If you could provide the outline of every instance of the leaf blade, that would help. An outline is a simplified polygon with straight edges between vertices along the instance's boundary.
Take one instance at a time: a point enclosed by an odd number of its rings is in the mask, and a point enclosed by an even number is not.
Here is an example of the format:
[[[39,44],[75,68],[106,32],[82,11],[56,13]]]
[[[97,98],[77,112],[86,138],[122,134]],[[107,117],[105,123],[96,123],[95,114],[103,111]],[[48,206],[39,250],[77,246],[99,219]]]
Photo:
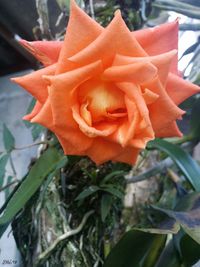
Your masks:
[[[6,224],[7,223],[11,221],[12,219],[20,210],[37,190],[42,183],[43,181],[49,173],[53,171],[61,157],[61,156],[55,148],[50,148],[46,151],[45,151],[35,164],[34,164],[29,173],[22,182],[18,189],[16,191],[10,199],[6,206],[3,214],[0,218],[0,225]]]
[[[15,141],[14,137],[11,132],[8,128],[4,122],[3,127],[3,140],[4,146],[7,152],[9,152],[13,149],[15,145]]]
[[[192,157],[180,147],[176,145],[161,139],[157,139],[155,140],[150,142],[150,147],[155,147],[169,155],[174,161],[183,173],[188,181],[196,191],[200,191],[200,166],[196,163],[198,162],[194,161]]]

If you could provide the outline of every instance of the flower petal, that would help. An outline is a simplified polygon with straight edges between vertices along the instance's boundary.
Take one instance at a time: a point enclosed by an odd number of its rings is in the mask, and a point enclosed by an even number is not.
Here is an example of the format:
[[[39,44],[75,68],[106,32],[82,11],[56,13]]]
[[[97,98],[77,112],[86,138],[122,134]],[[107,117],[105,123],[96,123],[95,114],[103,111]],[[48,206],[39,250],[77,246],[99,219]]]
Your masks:
[[[78,7],[74,0],[73,0],[69,3],[71,3],[70,8],[70,16],[63,45],[60,54],[58,62],[57,74],[65,72],[65,71],[73,69],[73,67],[67,59],[80,51],[86,47],[92,42],[100,35],[103,30],[103,27],[102,27],[85,13],[82,9]]]
[[[130,65],[139,63],[144,65],[144,70],[145,68],[145,64],[152,64],[157,68],[157,72],[160,80],[164,86],[165,86],[168,76],[170,69],[170,68],[172,61],[177,54],[177,50],[173,50],[156,56],[140,57],[129,57],[120,55],[116,55],[115,59],[113,63],[113,66],[120,66],[130,64]],[[143,76],[142,72],[141,75],[140,79],[142,79]]]
[[[42,79],[43,75],[52,75],[55,73],[56,65],[51,65],[49,66],[41,69],[37,71],[31,72],[31,73],[24,76],[13,78],[10,80],[16,83],[22,87],[30,93],[39,101],[43,104],[46,100],[48,96],[47,83]]]
[[[110,117],[111,114],[116,112],[120,110],[125,111],[124,95],[119,88],[118,89],[114,83],[104,82],[99,79],[90,79],[79,86],[78,90],[78,94],[79,102],[83,103],[88,102],[88,109],[90,112],[92,117],[92,121],[94,122],[98,122],[102,120],[105,120],[105,117]]]
[[[96,137],[98,138],[95,138],[92,145],[86,152],[87,155],[97,164],[101,164],[105,162],[113,159],[120,155],[123,151],[123,149],[120,145],[113,142],[111,142],[100,137]]]
[[[19,40],[20,44],[26,49],[39,61],[45,66],[47,66],[56,63],[58,59],[59,55],[63,42],[59,41],[35,41],[31,42],[24,40]]]
[[[159,97],[159,95],[154,93],[154,92],[151,91],[147,88],[145,88],[144,93],[142,95],[146,104],[148,105],[154,103]]]
[[[166,126],[170,124],[169,123],[174,121],[182,116],[185,112],[175,105],[171,98],[168,95],[165,89],[157,78],[153,81],[148,83],[143,88],[147,88],[157,95],[159,95],[159,97],[155,102],[148,106],[150,117],[151,122],[155,133],[163,128],[168,127]]]
[[[54,125],[54,124],[51,105],[49,97],[47,100],[40,111],[31,121],[31,122],[36,123],[38,123],[49,129],[57,135],[63,147],[65,154],[69,154],[67,153],[74,154],[81,153],[90,147],[92,143],[92,139],[84,135],[78,128],[77,126],[77,129],[72,129],[66,126],[65,128],[57,126]]]
[[[93,138],[99,136],[106,136],[110,135],[116,130],[118,125],[113,123],[107,123],[103,122],[96,125],[96,127],[89,126],[85,121],[80,115],[79,111],[79,107],[78,105],[74,105],[72,108],[72,112],[74,120],[76,121],[81,131],[87,136],[91,138]]]
[[[168,78],[167,85],[166,89],[168,94],[175,104],[178,105],[184,101],[186,99],[194,94],[199,93],[200,93],[200,87],[196,85],[173,74],[170,74]]]
[[[139,152],[142,150],[130,147],[128,147],[124,149],[123,150],[120,154],[119,156],[113,158],[112,161],[122,162],[133,165],[134,163],[135,165]]]
[[[146,54],[142,48],[137,41],[133,37],[128,29],[121,16],[120,12],[116,12],[116,14],[114,18],[111,22],[98,38],[84,49],[80,51],[80,52],[69,58],[70,61],[76,62],[83,65],[97,60],[102,59],[104,67],[110,66],[112,62],[116,53],[129,56],[146,56]]]
[[[143,97],[139,90],[139,88],[135,85],[131,83],[127,83],[123,82],[124,83],[117,83],[117,85],[126,95],[127,99],[129,99],[133,101],[136,105],[140,115],[145,121],[146,124],[150,126],[151,126],[151,122],[149,118],[149,111],[147,107]]]
[[[149,62],[139,62],[135,63],[121,66],[114,66],[106,69],[102,75],[102,79],[118,82],[122,82],[124,81],[129,82],[133,82],[137,84],[141,84],[150,80],[154,78],[157,73],[157,69],[154,65]]]
[[[31,121],[31,119],[33,119],[40,111],[43,105],[38,101],[36,101],[36,103],[31,113],[24,116],[23,119],[26,120]]]
[[[160,54],[176,49],[177,51],[178,47],[178,30],[179,24],[177,19],[176,21],[168,23],[166,23],[156,27],[148,29],[145,29],[133,32],[132,34],[137,40],[144,49],[148,55],[152,56]],[[173,61],[171,68],[172,72],[178,75],[177,65],[178,61],[177,56],[176,56]]]
[[[49,90],[49,94],[52,107],[53,116],[54,124],[65,129],[65,127],[77,128],[77,123],[73,120],[71,107],[77,102],[76,95],[72,90],[78,86],[86,80],[93,76],[95,76],[102,72],[102,68],[101,61],[98,61],[83,67],[61,74],[53,76],[47,76],[43,77],[50,83]]]
[[[156,137],[161,137],[159,138],[166,137],[182,137],[183,135],[180,131],[178,127],[176,122],[175,121],[170,123],[167,126],[161,129],[156,132]]]

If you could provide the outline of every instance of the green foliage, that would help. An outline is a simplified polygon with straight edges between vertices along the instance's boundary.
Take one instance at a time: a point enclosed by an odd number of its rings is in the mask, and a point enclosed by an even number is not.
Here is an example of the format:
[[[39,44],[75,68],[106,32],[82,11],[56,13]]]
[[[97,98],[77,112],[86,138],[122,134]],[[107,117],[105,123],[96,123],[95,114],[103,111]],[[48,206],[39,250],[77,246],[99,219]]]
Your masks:
[[[190,153],[185,152],[181,147],[161,139],[157,139],[149,143],[149,147],[157,148],[158,149],[165,152],[168,155],[172,158],[185,176],[188,181],[196,191],[200,191],[200,168],[196,161],[188,154]]]
[[[9,152],[14,148],[15,144],[15,140],[12,134],[8,128],[4,123],[3,126],[3,138],[4,146],[7,152]]]
[[[181,231],[174,237],[178,237],[166,242],[168,232],[163,230],[164,223],[160,224],[160,227],[154,229],[136,229],[128,231],[111,251],[106,260],[104,267],[108,266],[123,267],[133,266],[144,267],[164,267],[162,266],[171,267],[188,267],[195,263],[199,259],[200,247],[198,243],[200,243],[200,238],[199,234],[200,230],[199,226],[200,218],[200,193],[191,193],[179,199],[174,210],[169,210],[156,207],[152,207],[157,211],[165,214],[179,226],[175,233],[177,233],[181,226],[185,233]]]
[[[200,140],[200,122],[199,118],[200,110],[200,98],[198,98],[194,104],[192,108],[191,118],[190,122],[191,126],[191,134],[194,139],[199,140]]]
[[[189,267],[196,263],[199,259],[200,252],[200,248],[199,244],[196,243],[191,237],[187,235],[183,235],[181,239],[180,240],[180,245],[181,257],[183,261],[184,265],[184,266]]]
[[[9,154],[4,154],[6,155],[1,156],[0,161],[0,187],[2,187],[4,180],[6,168],[7,163],[9,158]]]
[[[113,203],[113,199],[111,195],[107,194],[103,194],[101,200],[101,216],[102,222],[104,222],[109,213]]]
[[[124,193],[118,187],[113,184],[112,179],[115,179],[119,177],[119,178],[125,175],[126,173],[125,171],[121,171],[118,170],[111,172],[101,179],[100,182],[94,185],[91,185],[84,189],[75,199],[75,200],[79,201],[79,205],[83,205],[85,199],[90,197],[91,199],[93,198],[100,202],[99,204],[101,216],[102,221],[104,222],[109,213],[110,209],[114,205],[116,198],[122,200],[124,196]],[[92,172],[88,173],[85,169],[84,171],[93,181],[94,182],[98,180],[95,173],[92,174]]]
[[[148,267],[146,260],[144,260],[145,255],[146,255],[147,251],[151,250],[154,243],[155,242],[161,246],[163,245],[163,242],[160,242],[162,238],[163,237],[158,235],[147,233],[146,233],[136,230],[131,230],[126,233],[112,250],[108,256],[103,267],[142,267],[141,263],[143,259],[144,261],[144,266]],[[155,253],[156,257],[159,255],[158,251],[159,251],[157,246],[156,249]],[[153,258],[151,260],[154,262]],[[149,257],[148,253],[147,257]]]
[[[96,192],[100,190],[101,189],[97,186],[90,186],[84,190],[77,196],[75,200],[81,200],[86,198],[86,197],[90,196]]]
[[[2,216],[0,218],[0,225],[2,225],[6,224],[11,221],[16,214],[23,208],[26,203],[37,190],[40,186],[48,174],[55,170],[56,166],[59,162],[61,159],[61,157],[57,150],[53,148],[49,148],[48,150],[44,152],[42,156],[38,159],[20,185],[10,199],[4,208],[4,212]]]
[[[154,7],[158,8],[163,10],[174,11],[181,14],[185,15],[192,18],[200,19],[200,9],[197,5],[196,2],[192,3],[188,1],[188,3],[184,3],[180,0],[155,0],[153,4]]]
[[[155,267],[182,267],[182,266],[179,255],[174,242],[172,241],[174,240],[170,240],[168,244],[166,246],[162,252],[160,257],[155,265]]]
[[[24,120],[24,122],[25,126],[31,130],[31,132],[33,140],[34,142],[37,138],[38,139],[42,132],[44,132],[45,128],[44,127],[40,125],[35,123],[31,123],[28,121]],[[36,103],[36,101],[33,97],[30,103],[26,112],[26,114],[32,113],[31,112],[33,109]]]

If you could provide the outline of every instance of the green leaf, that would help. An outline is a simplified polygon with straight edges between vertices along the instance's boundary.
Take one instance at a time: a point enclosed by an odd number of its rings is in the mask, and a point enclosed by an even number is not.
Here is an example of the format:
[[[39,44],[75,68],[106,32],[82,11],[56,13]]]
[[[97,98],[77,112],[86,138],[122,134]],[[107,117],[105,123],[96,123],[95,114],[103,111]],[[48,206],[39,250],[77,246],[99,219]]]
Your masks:
[[[189,267],[196,263],[199,260],[200,256],[200,248],[199,244],[198,244],[191,238],[187,235],[185,235],[181,238],[180,243],[181,254],[183,261],[184,265]]]
[[[38,124],[33,124],[33,126],[31,130],[32,136],[32,137],[34,141],[39,138],[40,134],[44,131],[45,128],[42,126]]]
[[[166,153],[172,158],[185,176],[188,181],[196,191],[200,191],[200,166],[196,163],[198,162],[194,161],[192,157],[180,147],[176,145],[161,139],[156,139],[156,140],[149,142],[149,146],[152,147],[157,148]]]
[[[117,177],[123,176],[128,173],[124,171],[119,170],[121,171],[116,170],[118,171],[114,171],[105,176],[102,180],[101,184],[103,184],[107,182],[114,177],[116,178]]]
[[[163,251],[160,257],[155,265],[155,267],[181,267],[181,264],[179,258],[178,251],[177,251],[175,246],[173,240],[170,240],[169,242]]]
[[[199,117],[200,111],[200,99],[199,97],[193,105],[192,110],[190,123],[191,127],[191,133],[193,137],[199,140],[200,138],[200,121]]]
[[[123,199],[124,195],[120,190],[116,188],[109,184],[110,185],[105,185],[101,187],[101,190],[105,191],[109,193],[114,196],[115,196],[120,199]]]
[[[164,213],[175,220],[183,229],[188,235],[198,243],[200,244],[200,205],[199,207],[200,201],[200,194],[197,195],[197,192],[196,194],[186,195],[187,196],[181,198],[175,209],[176,210],[170,210],[157,207],[155,206],[151,206],[155,209]]]
[[[6,150],[7,151],[9,152],[14,148],[15,144],[15,140],[12,134],[5,124],[3,124],[3,138],[4,146]]]
[[[131,230],[126,233],[111,251],[107,258],[106,257],[105,263],[102,267],[141,267],[140,263],[143,258],[146,254],[151,245],[153,244],[154,240],[158,238],[158,235],[151,234],[142,232],[135,230]]]
[[[32,98],[32,100],[31,100],[27,110],[26,113],[27,114],[31,113],[36,103],[36,99]],[[23,121],[26,127],[28,128],[32,127],[33,124],[30,122],[25,120]]]
[[[14,216],[21,210],[29,199],[30,199],[40,186],[48,174],[52,172],[55,168],[59,161],[62,160],[61,156],[55,148],[48,148],[50,149],[46,150],[36,162],[33,166],[28,174],[22,182],[18,188],[9,200],[6,206],[3,214],[0,218],[0,225],[5,224],[11,221]]]
[[[0,187],[2,187],[4,180],[5,173],[6,169],[6,165],[8,161],[9,157],[9,154],[7,154],[3,155],[0,159]]]
[[[6,230],[9,225],[9,223],[5,223],[7,224],[0,225],[0,238],[1,238],[3,234]]]
[[[155,265],[163,250],[164,249],[167,237],[167,235],[156,235],[152,243],[147,252],[147,254],[144,259],[142,265],[141,263],[141,267],[155,267]]]
[[[89,196],[93,194],[98,191],[99,191],[100,188],[97,186],[90,186],[84,190],[77,196],[75,200],[80,200],[84,199]]]
[[[68,162],[68,157],[67,156],[63,156],[61,160],[56,164],[56,169],[55,170],[61,169],[62,168],[66,166]]]
[[[158,225],[157,228],[133,228],[147,233],[160,234],[164,235],[169,234],[177,234],[180,229],[180,225],[172,218],[171,218],[162,222],[162,224]]]
[[[112,205],[112,201],[113,199],[111,195],[105,194],[102,196],[101,203],[101,217],[103,222],[104,222],[106,218],[110,211]]]
[[[10,193],[10,189],[11,191],[10,187],[7,187],[5,190],[5,199],[7,199]],[[12,176],[8,176],[7,179],[7,185],[10,184],[13,178]]]

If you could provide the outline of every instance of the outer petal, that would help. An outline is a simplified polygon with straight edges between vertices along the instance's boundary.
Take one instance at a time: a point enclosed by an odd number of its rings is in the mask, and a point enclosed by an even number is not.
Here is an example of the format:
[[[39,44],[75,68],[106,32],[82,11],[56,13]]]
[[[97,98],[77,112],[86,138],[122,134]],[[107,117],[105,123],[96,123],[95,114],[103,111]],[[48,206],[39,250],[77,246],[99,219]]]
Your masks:
[[[20,40],[20,44],[23,46],[35,57],[45,66],[47,66],[56,63],[58,60],[59,55],[63,42],[59,41],[37,41],[29,42],[25,40]]]
[[[71,1],[70,14],[69,22],[68,24],[66,34],[64,41],[64,43],[61,50],[58,62],[57,74],[65,72],[65,71],[73,69],[73,67],[67,59],[80,51],[86,47],[92,42],[100,35],[103,30],[103,27],[102,27],[85,13],[84,11],[77,6],[74,0]]]
[[[129,57],[120,55],[116,55],[115,59],[113,63],[113,66],[121,66],[126,65],[139,64],[137,63],[143,64],[144,69],[148,67],[144,65],[153,64],[157,69],[157,71],[159,78],[163,85],[165,85],[167,80],[171,65],[172,62],[174,58],[177,54],[177,50],[173,50],[156,56],[140,57]],[[139,78],[142,80],[143,75],[142,71]],[[145,79],[143,79],[143,82],[145,82]],[[141,81],[140,84],[142,83]]]
[[[56,65],[52,65],[45,68],[43,68],[37,71],[32,72],[29,74],[24,76],[13,78],[11,78],[12,81],[16,83],[22,87],[30,93],[39,101],[43,104],[46,100],[48,96],[47,83],[42,79],[43,75],[52,75],[55,73]]]
[[[101,164],[105,162],[113,159],[120,155],[123,151],[123,149],[120,145],[113,142],[108,141],[103,139],[103,138],[98,137],[96,138],[95,138],[93,143],[91,147],[86,151],[86,154],[97,164]]]
[[[110,66],[113,60],[116,53],[129,56],[146,56],[146,54],[142,48],[139,44],[136,39],[134,39],[124,22],[121,16],[120,12],[117,12],[114,18],[108,26],[97,39],[80,52],[69,58],[69,60],[83,65],[88,63],[93,62],[101,58],[105,67]]]
[[[176,137],[174,136],[181,137],[183,135],[180,131],[175,121],[170,123],[167,126],[161,129],[156,132],[156,137]]]
[[[43,105],[38,101],[36,101],[36,103],[31,113],[24,116],[23,119],[26,120],[30,121],[31,120],[38,114],[41,109]]]
[[[166,89],[168,94],[175,104],[178,105],[184,101],[186,99],[194,94],[199,93],[200,93],[200,87],[194,84],[175,75],[171,74],[170,74],[168,78],[167,85]]]
[[[181,110],[181,109],[177,107],[168,95],[165,89],[159,81],[160,80],[156,79],[155,80],[147,84],[146,84],[144,88],[147,88],[152,91],[156,94],[160,96],[159,97],[155,102],[150,105],[149,106],[149,112],[152,125],[156,135],[158,130],[159,132],[162,128],[163,129],[169,125],[169,123],[175,121],[175,120],[180,118],[185,112]]]
[[[73,129],[67,128],[63,129],[62,127],[55,126],[54,124],[51,105],[49,97],[47,100],[40,111],[31,121],[32,122],[38,123],[49,129],[56,134],[63,147],[65,154],[82,154],[83,152],[84,151],[90,147],[93,141],[91,138],[89,138],[82,133],[77,126],[77,129]]]
[[[146,52],[150,55],[156,55],[161,54],[167,52],[171,50],[178,49],[178,20],[175,21],[170,23],[166,23],[162,25],[153,28],[136,31],[132,33],[134,37],[135,37]],[[176,74],[178,74],[177,67],[178,59],[177,61],[177,56],[176,56],[173,61],[171,68],[171,71]]]
[[[133,165],[135,163],[136,163],[137,158],[140,151],[140,149],[132,148],[133,147],[128,147],[123,150],[120,155],[112,159],[113,161],[117,161],[122,162]]]

